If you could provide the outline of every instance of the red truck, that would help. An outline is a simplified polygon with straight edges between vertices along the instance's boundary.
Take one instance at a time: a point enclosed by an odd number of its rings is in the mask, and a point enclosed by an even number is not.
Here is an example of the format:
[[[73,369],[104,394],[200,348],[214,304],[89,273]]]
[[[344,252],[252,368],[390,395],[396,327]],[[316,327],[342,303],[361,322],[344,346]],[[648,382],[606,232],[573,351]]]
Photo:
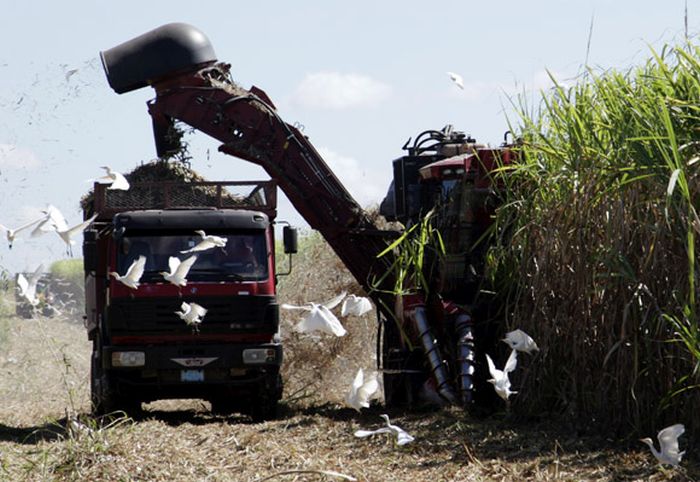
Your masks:
[[[279,308],[275,294],[276,282],[274,223],[276,211],[276,187],[274,182],[142,182],[132,179],[129,191],[108,190],[104,184],[95,184],[92,202],[84,203],[84,217],[98,215],[90,229],[85,231],[83,246],[88,337],[93,341],[91,368],[91,395],[96,414],[118,410],[137,412],[142,402],[171,398],[199,398],[209,400],[214,411],[249,413],[255,420],[273,417],[283,389],[279,371],[283,353],[278,334]],[[182,260],[193,255],[197,257],[188,274],[186,286],[177,286],[166,281],[161,273],[168,271],[171,256]],[[128,288],[108,273],[124,274],[135,259],[141,256],[146,258],[144,273],[137,289]],[[177,316],[183,303],[196,303],[207,310],[197,331]],[[200,231],[226,239],[226,246],[188,253],[201,240]],[[296,232],[286,227],[286,252],[296,251]]]

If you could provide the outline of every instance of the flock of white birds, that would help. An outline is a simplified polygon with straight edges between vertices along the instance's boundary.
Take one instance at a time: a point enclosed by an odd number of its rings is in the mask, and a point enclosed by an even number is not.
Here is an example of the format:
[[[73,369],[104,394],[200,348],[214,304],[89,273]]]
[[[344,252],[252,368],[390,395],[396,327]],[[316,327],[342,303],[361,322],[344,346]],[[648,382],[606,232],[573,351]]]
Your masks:
[[[328,301],[323,303],[308,302],[301,306],[282,304],[283,309],[308,312],[295,326],[295,331],[304,334],[319,332],[341,337],[348,333],[332,310],[342,303],[341,316],[361,316],[373,309],[369,299],[344,292]],[[33,227],[30,237],[37,237],[49,232],[54,232],[65,242],[68,253],[75,242],[72,238],[85,230],[95,219],[97,215],[73,226],[69,227],[63,215],[56,207],[48,205],[42,217],[13,229],[0,224],[0,230],[5,231],[10,250],[18,234]],[[511,352],[503,368],[497,369],[491,357],[486,354],[491,383],[496,393],[507,402],[517,391],[512,391],[509,376],[517,367],[517,352],[531,353],[540,350],[534,340],[522,330],[517,329],[506,334],[503,341],[511,347]],[[661,450],[656,449],[651,438],[640,439],[647,445],[660,464],[678,466],[685,452],[680,452],[678,439],[685,431],[684,424],[675,424],[661,430],[657,436]],[[347,405],[359,411],[370,406],[370,401],[380,389],[376,371],[366,377],[361,367],[356,374],[346,398]],[[169,272],[159,272],[165,280],[180,288],[187,285],[187,276],[197,258],[195,254],[183,260],[175,256],[169,257]],[[34,307],[39,303],[36,292],[38,282],[43,272],[43,265],[39,265],[28,280],[21,272],[17,277],[18,293]],[[116,272],[108,273],[115,279],[131,289],[137,290],[145,270],[146,258],[140,255],[127,269],[123,276]],[[194,302],[182,302],[180,310],[173,312],[197,333],[208,310]],[[402,446],[415,440],[406,431],[390,422],[388,415],[382,414],[387,426],[374,430],[357,430],[354,435],[361,438],[384,433],[395,435],[397,445]],[[216,248],[224,248],[228,240],[218,236],[208,235],[202,230],[196,230],[201,240],[194,247],[179,252],[183,254],[197,253]],[[128,190],[130,185],[124,176],[107,166],[102,166],[107,174],[94,180],[109,185],[108,189]],[[460,88],[464,88],[461,75],[447,72],[452,81]]]

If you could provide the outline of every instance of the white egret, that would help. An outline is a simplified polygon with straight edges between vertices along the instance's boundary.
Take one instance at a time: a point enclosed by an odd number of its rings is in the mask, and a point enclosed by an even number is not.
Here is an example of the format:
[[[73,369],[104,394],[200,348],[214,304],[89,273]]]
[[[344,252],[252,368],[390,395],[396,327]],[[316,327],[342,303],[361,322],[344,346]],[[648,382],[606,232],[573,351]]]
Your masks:
[[[97,214],[96,214],[88,219],[76,225],[60,230],[57,229],[56,231],[59,236],[65,243],[68,249],[70,250],[72,245],[76,242],[70,238],[82,232],[97,218]]]
[[[131,264],[123,276],[116,272],[110,272],[109,274],[113,276],[116,280],[133,289],[138,289],[140,285],[139,281],[145,271],[146,257],[142,255],[135,260]]]
[[[447,71],[447,74],[450,78],[457,86],[458,87],[463,90],[464,89],[464,85],[462,76],[456,73]]]
[[[107,174],[94,180],[97,182],[104,184],[111,184],[107,189],[112,190],[128,190],[130,187],[130,185],[126,178],[120,173],[112,170],[109,166],[102,166],[101,168],[105,170]]]
[[[372,307],[371,303],[369,299],[365,297],[361,297],[351,294],[344,300],[341,309],[341,316],[346,316],[350,315],[361,316],[367,312],[371,311]]]
[[[17,287],[18,287],[20,296],[24,297],[32,306],[36,306],[40,302],[36,296],[36,291],[39,279],[40,279],[43,271],[43,265],[39,265],[28,281],[21,272],[17,277]]]
[[[376,374],[369,375],[365,381],[363,370],[360,368],[357,373],[353,382],[349,393],[347,394],[346,399],[347,404],[359,412],[362,407],[369,408],[369,401],[374,393],[379,389],[379,384],[376,377]]]
[[[38,223],[44,220],[44,217],[37,219],[16,228],[12,229],[0,224],[0,230],[5,231],[9,247],[11,249],[14,241],[17,235],[22,231],[29,228]]]
[[[527,353],[531,353],[534,351],[539,351],[539,348],[532,338],[526,333],[519,329],[517,329],[506,334],[505,338],[501,340],[506,343],[514,350]]]
[[[660,451],[657,451],[651,438],[643,438],[640,441],[648,445],[656,459],[663,465],[665,464],[674,466],[678,466],[685,452],[679,452],[679,447],[678,438],[685,432],[685,428],[683,424],[675,424],[661,430],[657,436],[660,446]]]
[[[187,282],[186,275],[187,277],[189,271],[197,259],[197,255],[193,255],[183,261],[176,257],[169,257],[169,266],[170,272],[160,272],[164,279],[176,286],[181,287],[186,286]]]
[[[190,303],[184,302],[181,305],[181,311],[175,311],[174,313],[188,325],[193,327],[194,332],[199,332],[199,326],[201,323],[208,310],[194,302]]]
[[[382,433],[391,433],[397,435],[397,445],[402,446],[411,442],[415,439],[403,429],[396,425],[391,424],[388,415],[384,414],[379,415],[385,419],[387,426],[374,430],[359,430],[354,433],[355,437],[362,438]]]
[[[347,293],[343,292],[331,300],[321,304],[310,302],[302,306],[298,306],[287,304],[281,304],[282,309],[308,311],[309,313],[299,322],[295,328],[296,331],[302,333],[310,333],[314,331],[319,331],[334,335],[339,337],[344,336],[347,332],[338,319],[330,310],[336,307],[345,297]]]
[[[194,232],[198,234],[202,239],[197,245],[189,249],[180,251],[180,253],[185,254],[187,253],[204,251],[216,247],[225,247],[228,239],[213,235],[207,235],[204,230],[198,230]]]
[[[503,370],[496,369],[494,363],[487,353],[486,355],[489,371],[492,378],[487,381],[493,384],[496,392],[501,398],[507,401],[510,395],[518,393],[510,390],[511,385],[508,374],[513,371],[514,371],[517,365],[517,351],[512,350]]]
[[[67,223],[62,213],[55,206],[48,204],[46,210],[41,211],[44,213],[45,217],[42,221],[38,223],[31,233],[31,237],[36,237],[51,231],[64,231],[68,229]]]

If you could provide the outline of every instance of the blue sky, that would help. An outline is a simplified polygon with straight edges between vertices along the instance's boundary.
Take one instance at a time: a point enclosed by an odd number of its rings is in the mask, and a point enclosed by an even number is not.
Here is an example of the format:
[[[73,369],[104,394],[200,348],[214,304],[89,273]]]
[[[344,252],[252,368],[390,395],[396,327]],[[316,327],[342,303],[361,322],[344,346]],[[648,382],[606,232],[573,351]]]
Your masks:
[[[58,206],[72,225],[80,220],[79,202],[103,164],[124,172],[156,156],[145,102],[153,96],[151,88],[117,96],[107,85],[97,53],[163,24],[180,20],[200,28],[210,39],[219,59],[232,64],[233,78],[247,89],[254,84],[266,91],[287,123],[302,123],[305,133],[362,205],[380,201],[391,178],[391,160],[401,155],[401,147],[410,136],[450,123],[481,141],[498,145],[507,126],[508,97],[525,91],[533,100],[549,85],[547,69],[564,82],[572,82],[586,63],[597,70],[624,69],[643,61],[652,48],[683,40],[685,0],[654,1],[550,0],[483,2],[457,1],[427,2],[409,1],[187,2],[83,1],[64,2],[0,0],[0,143],[0,222],[13,228],[36,217],[48,202]],[[266,179],[261,169],[216,152],[217,142],[201,134],[192,136],[193,168],[211,180]],[[30,270],[64,256],[65,250],[58,237],[48,235],[37,239],[20,238],[11,252],[0,242],[0,266],[13,270]],[[691,1],[688,6],[689,35],[695,36],[700,25],[700,9]],[[281,203],[279,217],[303,226],[303,221],[285,200]],[[447,70],[463,75],[466,89],[458,90],[446,75]],[[592,23],[590,50],[587,45]]]

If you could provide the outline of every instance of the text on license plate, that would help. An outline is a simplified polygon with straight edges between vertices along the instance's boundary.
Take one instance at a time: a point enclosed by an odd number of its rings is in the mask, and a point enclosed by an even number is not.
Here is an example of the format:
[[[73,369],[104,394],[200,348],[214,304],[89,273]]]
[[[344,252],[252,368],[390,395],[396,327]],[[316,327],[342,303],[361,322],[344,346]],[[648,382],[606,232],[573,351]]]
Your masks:
[[[182,382],[200,382],[204,381],[204,370],[198,369],[200,370],[192,369],[188,369],[186,370],[181,370],[181,374],[180,378]]]

